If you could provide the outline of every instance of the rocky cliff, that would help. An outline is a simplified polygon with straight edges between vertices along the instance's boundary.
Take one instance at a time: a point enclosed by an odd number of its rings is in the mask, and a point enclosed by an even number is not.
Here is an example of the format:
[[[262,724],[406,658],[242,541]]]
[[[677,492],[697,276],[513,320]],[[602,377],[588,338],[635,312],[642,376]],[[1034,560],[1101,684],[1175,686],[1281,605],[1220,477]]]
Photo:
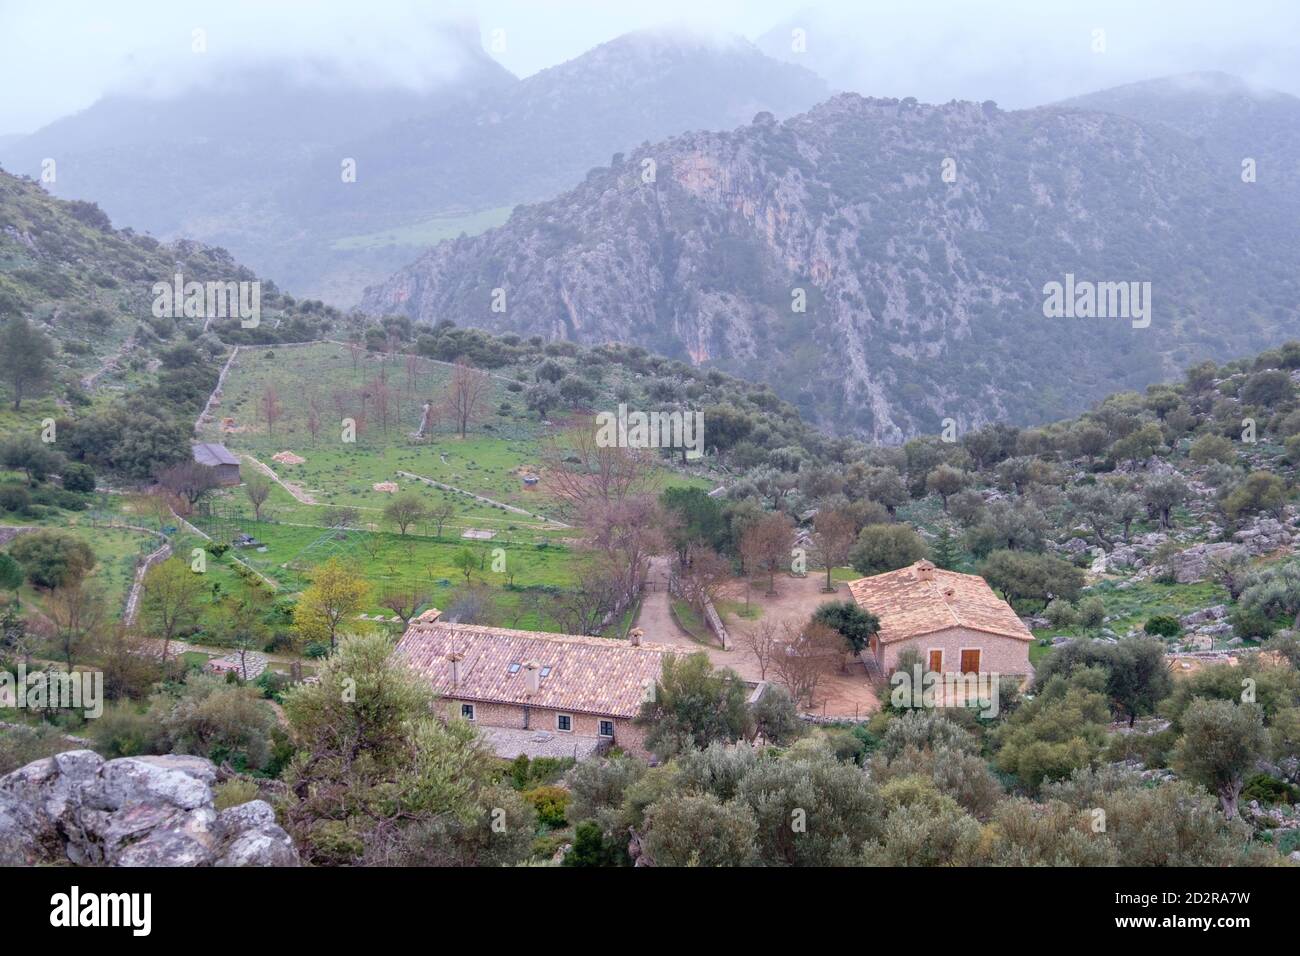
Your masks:
[[[937,430],[948,417],[965,429],[998,419],[1031,424],[1075,413],[1110,391],[1147,385],[1207,357],[1224,358],[1276,343],[1296,326],[1300,241],[1281,209],[1225,169],[1196,140],[1167,125],[1067,107],[1004,112],[991,103],[954,102],[938,106],[844,94],[783,123],[764,113],[734,132],[692,132],[618,157],[558,200],[519,208],[505,225],[480,236],[443,243],[364,297],[366,310],[588,342],[621,341],[770,383],[817,423],[886,442]],[[1044,287],[1069,275],[1091,282],[1150,283],[1151,322],[1144,328],[1127,318],[1045,318]]]

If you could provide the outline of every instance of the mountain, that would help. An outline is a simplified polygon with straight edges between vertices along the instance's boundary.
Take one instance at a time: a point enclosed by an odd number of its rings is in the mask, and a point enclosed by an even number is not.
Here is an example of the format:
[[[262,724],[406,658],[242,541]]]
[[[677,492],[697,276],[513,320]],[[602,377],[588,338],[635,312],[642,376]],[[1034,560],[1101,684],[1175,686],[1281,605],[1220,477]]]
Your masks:
[[[1256,160],[1256,185],[1279,201],[1300,205],[1300,98],[1278,91],[1256,87],[1237,77],[1216,71],[1179,75],[1120,86],[1063,101],[1060,106],[1108,112],[1149,123],[1162,123],[1188,136],[1219,163],[1223,174],[1240,178],[1244,158]]]
[[[11,171],[37,175],[46,156],[59,160],[53,189],[61,196],[96,200],[119,223],[166,237],[185,236],[221,246],[296,292],[350,305],[368,282],[378,281],[437,240],[501,223],[515,203],[547,198],[578,183],[587,170],[619,151],[692,128],[733,127],[763,108],[789,116],[825,97],[825,84],[806,70],[768,59],[743,41],[721,43],[646,32],[609,42],[568,63],[519,81],[484,54],[475,37],[457,36],[460,67],[453,80],[424,94],[389,88],[356,88],[320,67],[309,81],[287,67],[253,69],[163,100],[116,95],[0,150],[0,161]],[[343,182],[341,163],[355,159],[356,181]]]
[[[938,106],[844,94],[780,124],[767,114],[731,132],[694,132],[638,149],[554,201],[519,208],[503,227],[441,244],[366,295],[361,306],[372,313],[400,312],[424,323],[451,317],[461,324],[589,342],[621,341],[771,384],[812,422],[885,442],[938,430],[947,417],[966,429],[1001,419],[1025,425],[1073,414],[1115,389],[1143,387],[1203,358],[1241,354],[1280,341],[1296,324],[1300,237],[1283,209],[1230,175],[1200,143],[1168,125],[1058,106],[1011,112],[964,101]],[[1154,311],[1148,328],[1138,319],[1044,318],[1047,283],[1149,282]],[[954,159],[955,181],[944,182],[944,160]],[[655,182],[642,181],[647,159],[656,164]]]
[[[28,318],[57,344],[58,396],[79,404],[103,398],[118,389],[138,386],[154,377],[164,353],[186,343],[201,346],[214,378],[227,342],[278,342],[319,338],[344,318],[334,309],[317,302],[296,300],[233,259],[226,250],[187,240],[164,244],[149,236],[114,228],[106,214],[94,203],[54,198],[32,179],[0,172],[0,322],[17,315]],[[177,272],[187,281],[260,282],[260,325],[246,330],[234,319],[154,315],[155,282],[173,282]],[[172,395],[176,403],[189,396]]]

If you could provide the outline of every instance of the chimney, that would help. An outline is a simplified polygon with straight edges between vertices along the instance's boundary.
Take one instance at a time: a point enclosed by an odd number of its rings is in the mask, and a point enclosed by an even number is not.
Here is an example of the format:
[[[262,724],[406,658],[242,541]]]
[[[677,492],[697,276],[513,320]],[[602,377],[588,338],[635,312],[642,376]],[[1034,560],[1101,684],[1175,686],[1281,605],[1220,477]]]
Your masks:
[[[436,608],[430,608],[422,613],[414,619],[413,623],[431,623],[437,620],[442,612]]]
[[[535,661],[528,661],[524,666],[526,681],[526,690],[527,696],[532,697],[537,695],[539,691],[540,678],[539,675],[540,665]]]
[[[643,629],[636,627],[629,632],[629,635],[631,646],[638,647],[641,645],[641,641],[643,634]]]
[[[935,566],[927,560],[921,559],[914,566],[917,581],[932,581],[934,578],[934,570]]]
[[[451,673],[451,679],[453,687],[457,687],[460,684],[462,655],[453,651],[447,655],[447,659],[450,663]]]

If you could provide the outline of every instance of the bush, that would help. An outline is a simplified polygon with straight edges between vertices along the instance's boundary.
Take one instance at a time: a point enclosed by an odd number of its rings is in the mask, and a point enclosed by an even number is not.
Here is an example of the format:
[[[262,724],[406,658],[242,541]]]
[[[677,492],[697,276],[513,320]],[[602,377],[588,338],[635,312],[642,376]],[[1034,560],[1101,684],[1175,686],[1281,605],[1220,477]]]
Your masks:
[[[11,484],[0,486],[0,510],[21,514],[27,511],[31,503],[31,497],[26,488],[20,485]]]
[[[94,471],[89,466],[79,463],[70,463],[62,468],[62,483],[63,489],[70,492],[85,493],[93,492],[96,487],[96,477]]]
[[[77,581],[95,566],[96,560],[93,551],[81,538],[62,530],[42,529],[19,538],[10,548],[10,554],[22,565],[29,580],[40,587],[54,588]]]
[[[215,789],[214,808],[219,811],[247,803],[260,797],[260,791],[256,783],[247,779],[235,777],[220,783]]]
[[[1257,773],[1248,778],[1241,794],[1241,799],[1248,803],[1253,800],[1263,804],[1294,804],[1300,797],[1300,789],[1284,781],[1264,773]]]
[[[568,825],[565,816],[569,798],[569,792],[562,787],[547,785],[524,791],[521,795],[536,811],[538,824],[553,829]]]
[[[165,735],[152,715],[141,712],[131,703],[125,702],[119,705],[107,708],[98,720],[94,721],[91,731],[96,750],[103,756],[110,759],[148,754],[166,753],[169,749]]]
[[[1106,614],[1106,608],[1104,602],[1100,597],[1093,596],[1081,600],[1077,606],[1079,624],[1087,628],[1093,628],[1100,627],[1104,622]]]
[[[1047,606],[1044,613],[1053,628],[1063,628],[1071,626],[1077,622],[1078,614],[1074,606],[1067,601],[1058,598],[1051,601]]]
[[[1148,635],[1172,638],[1178,636],[1182,630],[1180,623],[1175,617],[1164,615],[1157,615],[1148,619],[1144,625],[1144,630]]]

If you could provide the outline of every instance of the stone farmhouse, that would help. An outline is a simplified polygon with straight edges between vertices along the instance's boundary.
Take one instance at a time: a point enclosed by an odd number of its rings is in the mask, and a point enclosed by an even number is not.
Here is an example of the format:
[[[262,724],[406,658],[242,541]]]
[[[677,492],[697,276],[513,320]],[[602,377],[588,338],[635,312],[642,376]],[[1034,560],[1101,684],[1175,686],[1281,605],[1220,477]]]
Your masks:
[[[939,569],[924,559],[899,570],[851,581],[848,586],[857,604],[877,617],[881,628],[861,654],[869,669],[883,675],[891,674],[902,650],[912,648],[919,652],[927,670],[942,673],[1021,675],[1032,674],[1027,652],[1034,638],[1031,632],[1007,603],[1000,599],[982,577]]]
[[[673,650],[667,646],[643,643],[637,630],[626,640],[538,632],[446,622],[435,608],[412,620],[396,648],[395,656],[429,682],[449,717],[461,717],[477,725],[498,755],[509,759],[519,755],[585,758],[616,746],[644,758],[649,755],[644,746],[645,729],[632,723],[662,673],[663,658]]]

